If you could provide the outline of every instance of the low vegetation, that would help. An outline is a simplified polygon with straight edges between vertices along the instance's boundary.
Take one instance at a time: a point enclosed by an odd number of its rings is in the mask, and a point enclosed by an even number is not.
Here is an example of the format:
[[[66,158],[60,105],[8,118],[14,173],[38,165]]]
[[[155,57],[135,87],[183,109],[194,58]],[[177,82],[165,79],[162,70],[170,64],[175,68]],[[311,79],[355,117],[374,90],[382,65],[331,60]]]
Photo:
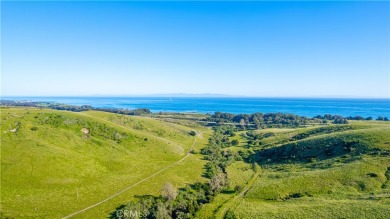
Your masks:
[[[2,218],[22,218],[37,217],[60,218],[97,203],[128,187],[132,188],[76,216],[82,218],[99,217],[122,218],[289,218],[390,218],[390,127],[384,116],[375,121],[371,118],[343,117],[327,115],[310,118],[280,113],[241,115],[218,113],[212,115],[153,113],[145,109],[135,110],[118,110],[96,109],[85,106],[78,107],[46,104],[31,104],[26,102],[15,107],[1,107],[1,166]]]
[[[348,125],[341,125],[325,127],[317,127],[292,130],[260,132],[260,137],[267,133],[267,146],[253,146],[262,168],[262,173],[245,195],[237,201],[225,214],[225,218],[278,218],[282,215],[287,218],[299,216],[301,218],[388,218],[390,214],[389,177],[387,176],[390,166],[390,127],[388,123],[374,122],[352,122]],[[249,142],[254,138],[250,135],[246,135]]]
[[[187,133],[195,127],[187,127],[147,118],[125,116],[121,119],[113,120],[106,119],[114,114],[101,112],[87,111],[91,114],[33,108],[1,108],[1,181],[2,211],[4,217],[37,217],[60,218],[104,199],[126,187],[139,181],[183,158],[195,140],[199,137]],[[189,159],[184,162],[186,168],[191,165],[192,173],[172,177],[176,186],[201,179],[203,162],[200,156],[193,155],[197,159]],[[136,129],[131,126],[136,122],[148,124],[148,130]],[[119,197],[111,202],[115,206],[121,205],[121,198],[129,200],[129,198]],[[205,128],[197,128],[197,132],[209,132]],[[110,212],[114,208],[110,207],[102,211]],[[199,150],[200,145],[196,143],[194,150]],[[162,135],[157,135],[163,127]],[[200,138],[199,143],[203,143]]]

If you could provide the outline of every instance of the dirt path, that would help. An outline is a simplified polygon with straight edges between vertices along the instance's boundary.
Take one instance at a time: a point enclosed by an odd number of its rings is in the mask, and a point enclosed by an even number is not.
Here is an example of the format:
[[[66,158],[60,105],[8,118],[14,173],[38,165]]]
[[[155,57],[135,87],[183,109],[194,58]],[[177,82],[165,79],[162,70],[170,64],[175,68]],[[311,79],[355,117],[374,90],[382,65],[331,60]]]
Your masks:
[[[215,216],[215,218],[219,219],[224,217],[227,211],[233,206],[236,201],[244,196],[249,190],[253,185],[254,183],[258,178],[261,172],[261,170],[258,170],[248,182],[247,184],[241,192],[232,198],[221,206],[217,212]]]
[[[117,192],[103,200],[97,203],[80,210],[68,215],[62,218],[65,219],[70,218],[88,210],[100,205],[112,199],[121,194],[138,185],[150,179],[168,169],[178,164],[186,159],[190,156],[191,156],[191,152],[197,141],[197,138],[199,138],[203,135],[200,132],[195,139],[184,157],[177,161],[154,173],[151,175],[133,184]],[[127,128],[118,124],[102,119],[101,120],[108,122],[109,122],[122,127]],[[98,119],[100,119],[92,116],[91,117]]]

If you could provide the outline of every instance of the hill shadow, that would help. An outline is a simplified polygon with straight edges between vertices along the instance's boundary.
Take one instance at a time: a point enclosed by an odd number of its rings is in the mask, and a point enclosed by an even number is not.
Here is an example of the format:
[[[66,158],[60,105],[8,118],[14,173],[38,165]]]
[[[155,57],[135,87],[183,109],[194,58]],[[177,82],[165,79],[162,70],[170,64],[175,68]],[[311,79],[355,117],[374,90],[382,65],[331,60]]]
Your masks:
[[[318,139],[314,139],[296,142],[289,143],[276,147],[259,150],[256,154],[257,158],[256,160],[262,165],[273,164],[280,164],[303,163],[313,163],[313,162],[326,160],[338,157],[346,157],[346,155],[353,157],[367,152],[369,149],[357,139],[350,140],[346,140],[341,138],[322,138]]]

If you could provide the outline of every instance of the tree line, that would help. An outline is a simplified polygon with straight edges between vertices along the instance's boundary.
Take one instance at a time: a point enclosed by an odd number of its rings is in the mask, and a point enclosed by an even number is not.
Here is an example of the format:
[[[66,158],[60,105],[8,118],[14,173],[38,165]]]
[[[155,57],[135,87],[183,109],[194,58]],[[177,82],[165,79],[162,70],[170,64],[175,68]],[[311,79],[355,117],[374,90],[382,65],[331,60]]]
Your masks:
[[[80,105],[82,106],[64,104],[48,102],[23,101],[1,100],[0,101],[0,105],[3,106],[13,106],[32,107],[45,108],[59,110],[63,110],[75,112],[79,112],[91,110],[102,111],[106,112],[122,114],[127,115],[137,115],[150,114],[152,113],[149,109],[145,108],[135,109],[131,109],[109,108],[101,108],[93,107],[89,105]]]
[[[333,115],[327,114],[323,116],[318,116],[311,118],[306,117],[293,114],[283,113],[270,113],[236,114],[216,112],[207,118],[203,121],[215,122],[218,124],[228,123],[232,123],[239,124],[243,129],[246,126],[253,126],[257,129],[269,128],[274,127],[296,127],[313,123],[324,123],[331,122],[335,124],[344,124],[349,123],[347,119],[341,116],[337,115]]]
[[[161,190],[161,195],[157,197],[155,196],[142,196],[137,199],[117,208],[117,210],[111,214],[111,218],[194,218],[195,214],[204,204],[209,203],[213,200],[215,196],[229,187],[229,182],[226,170],[227,166],[236,160],[242,160],[240,155],[224,149],[232,144],[229,140],[230,137],[235,135],[235,126],[222,126],[214,127],[214,133],[209,139],[208,146],[201,150],[201,152],[207,161],[205,175],[209,180],[205,183],[198,182],[187,186],[178,190],[173,187],[171,183],[166,183]]]
[[[311,118],[308,117],[285,113],[269,113],[237,114],[218,112],[213,113],[207,118],[203,119],[203,121],[211,122],[215,122],[217,124],[222,124],[231,123],[239,126],[243,129],[253,127],[257,129],[269,128],[276,127],[296,127],[310,124],[319,123],[347,124],[348,124],[348,120],[374,120],[370,117],[353,116],[345,117],[338,115],[327,114],[323,115],[318,115]],[[375,120],[387,121],[390,120],[386,117],[380,116]]]
[[[361,116],[348,116],[350,117],[345,117],[349,120],[365,120],[370,121],[368,120],[373,120],[373,117],[369,116],[365,118]],[[378,116],[376,119],[376,120],[381,121],[388,121],[390,120],[386,117],[382,116]]]

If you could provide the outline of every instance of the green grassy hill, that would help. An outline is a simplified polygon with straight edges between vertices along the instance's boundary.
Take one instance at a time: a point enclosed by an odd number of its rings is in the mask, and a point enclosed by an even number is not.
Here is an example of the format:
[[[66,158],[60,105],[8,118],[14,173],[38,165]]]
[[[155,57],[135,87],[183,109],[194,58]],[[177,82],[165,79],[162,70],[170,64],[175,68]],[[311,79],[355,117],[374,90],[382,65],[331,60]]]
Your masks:
[[[192,136],[187,133],[191,130],[195,130],[199,133],[207,134],[208,130],[204,128],[189,127],[148,118],[125,116],[107,113],[90,111],[82,113],[29,108],[1,108],[1,196],[2,212],[4,216],[19,218],[34,217],[60,218],[106,198],[126,187],[133,184],[174,163],[186,156],[188,151],[196,139],[195,149],[201,147],[205,140],[200,136]],[[179,174],[171,179],[175,185],[182,186],[186,183],[202,179],[201,175],[203,162],[199,157],[194,157],[178,165],[194,165],[192,172]],[[108,215],[114,208],[130,198],[131,194],[125,198],[119,197],[111,201],[111,205],[100,210]],[[144,191],[151,194],[157,194],[162,185]],[[171,175],[168,170],[165,174]],[[150,179],[150,184],[155,179]]]
[[[167,182],[179,189],[196,182],[207,182],[204,155],[199,153],[208,143],[208,139],[213,133],[211,129],[198,125],[195,121],[198,115],[174,118],[167,115],[154,115],[150,117],[130,116],[96,111],[72,112],[32,108],[1,108],[1,208],[2,218],[61,218],[98,203],[92,208],[77,214],[71,218],[106,218],[120,206],[145,195],[159,196],[163,185]],[[343,125],[317,125],[295,128],[272,128],[248,131],[242,130],[229,137],[228,141],[237,140],[239,144],[223,147],[224,152],[240,154],[241,158],[227,165],[226,172],[229,183],[228,187],[214,197],[210,203],[205,203],[196,214],[196,218],[390,218],[390,126],[389,122],[365,121],[353,121]],[[196,136],[191,136],[190,131],[196,131]]]
[[[250,146],[258,150],[257,157],[262,169],[262,173],[248,189],[244,196],[235,201],[226,211],[225,218],[363,218],[390,218],[390,212],[390,128],[389,123],[371,122],[353,122],[349,125],[320,127],[312,127],[296,129],[274,130],[262,130],[257,133],[271,133],[268,138],[262,139],[260,145]]]

